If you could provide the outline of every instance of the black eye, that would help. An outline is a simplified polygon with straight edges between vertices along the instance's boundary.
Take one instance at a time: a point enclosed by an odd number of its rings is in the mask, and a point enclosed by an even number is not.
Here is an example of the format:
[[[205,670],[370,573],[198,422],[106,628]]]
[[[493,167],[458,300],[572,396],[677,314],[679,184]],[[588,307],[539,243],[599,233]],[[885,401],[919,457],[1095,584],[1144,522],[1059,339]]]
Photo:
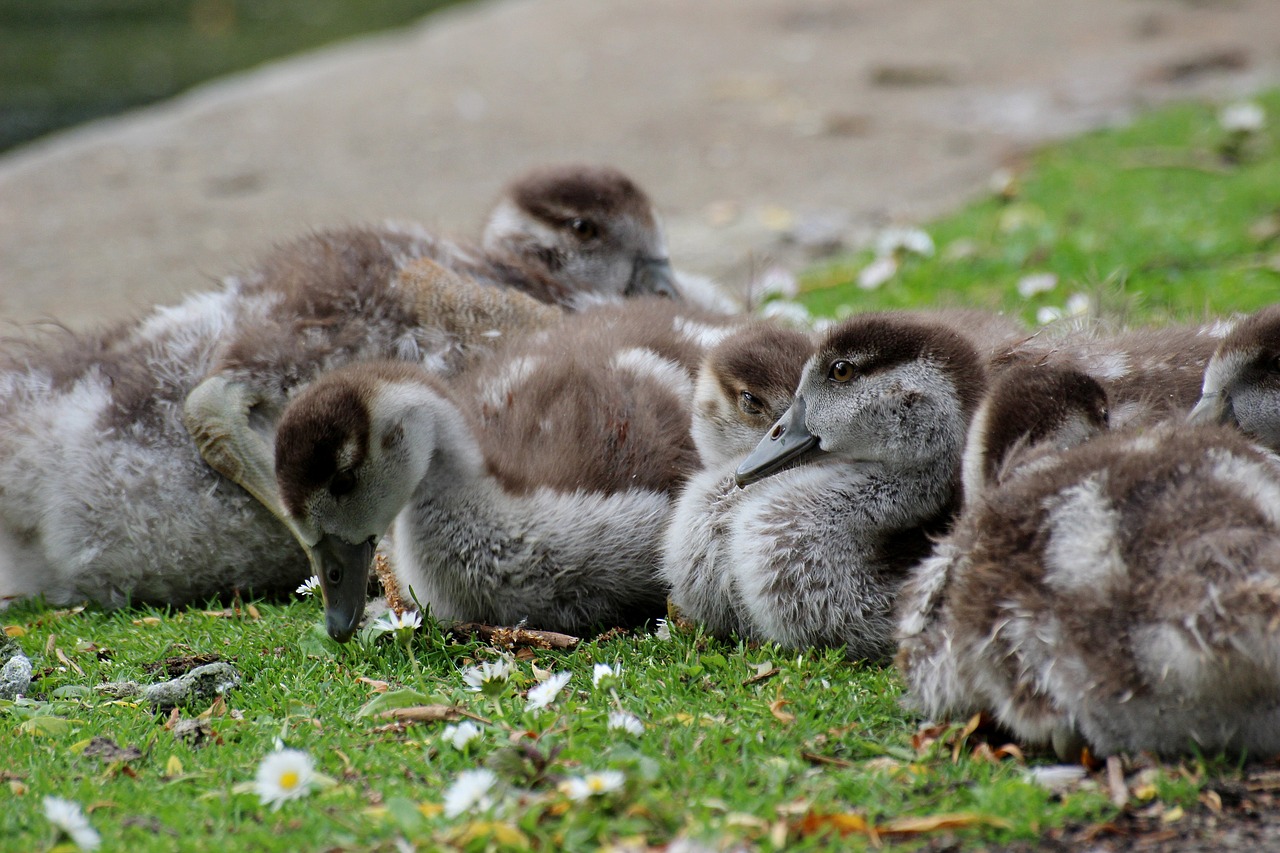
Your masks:
[[[329,486],[329,490],[332,496],[336,498],[341,497],[351,492],[356,488],[357,480],[355,473],[350,470],[343,470],[337,472],[333,477]]]
[[[1266,369],[1272,373],[1280,373],[1280,355],[1276,355],[1269,359],[1266,364]]]
[[[853,379],[856,373],[856,369],[851,362],[841,360],[832,363],[829,369],[828,378],[839,383],[846,383]]]
[[[584,240],[592,240],[599,236],[599,228],[595,222],[589,219],[581,218],[574,218],[568,222],[569,228],[580,238]]]
[[[740,409],[746,414],[754,416],[762,414],[764,411],[763,403],[757,398],[749,392],[744,390],[740,393],[739,402]]]

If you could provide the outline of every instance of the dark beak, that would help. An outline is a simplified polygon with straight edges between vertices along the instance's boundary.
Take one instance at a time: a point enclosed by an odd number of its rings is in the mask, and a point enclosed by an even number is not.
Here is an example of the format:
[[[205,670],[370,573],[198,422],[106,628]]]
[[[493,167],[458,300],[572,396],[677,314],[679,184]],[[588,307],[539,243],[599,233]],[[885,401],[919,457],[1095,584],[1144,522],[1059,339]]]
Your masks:
[[[653,295],[676,299],[681,298],[669,258],[636,258],[630,279],[624,295],[629,297]]]
[[[819,438],[810,433],[805,423],[805,403],[803,397],[796,397],[793,404],[736,470],[735,479],[740,488],[777,472],[793,461],[813,451],[822,452],[818,449]]]
[[[1238,425],[1230,397],[1223,391],[1203,394],[1191,411],[1188,416],[1188,421],[1193,424],[1225,424]]]
[[[354,634],[364,613],[369,570],[377,543],[373,538],[354,545],[326,533],[311,549],[314,570],[319,578],[326,609],[326,628],[330,637],[340,643],[346,643]]]

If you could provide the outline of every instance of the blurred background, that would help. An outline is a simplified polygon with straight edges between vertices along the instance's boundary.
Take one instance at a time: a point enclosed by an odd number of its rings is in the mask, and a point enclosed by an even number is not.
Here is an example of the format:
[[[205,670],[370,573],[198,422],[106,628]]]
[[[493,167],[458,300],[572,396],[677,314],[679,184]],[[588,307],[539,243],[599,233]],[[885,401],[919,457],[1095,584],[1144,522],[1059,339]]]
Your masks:
[[[155,0],[0,0],[0,151],[58,129],[172,96],[208,79],[256,65],[264,61],[367,32],[402,25],[456,0]]]
[[[472,237],[502,185],[531,165],[571,161],[609,163],[629,173],[647,190],[664,216],[674,263],[745,293],[791,279],[820,260],[871,245],[886,228],[918,225],[991,193],[993,175],[1017,175],[1037,146],[1101,127],[1122,125],[1159,104],[1192,99],[1218,104],[1280,83],[1280,2],[1270,0],[1079,0],[541,0],[396,0],[0,0],[0,182],[0,324],[55,318],[76,328],[131,315],[215,285],[219,278],[250,266],[274,244],[326,226],[394,218]]]

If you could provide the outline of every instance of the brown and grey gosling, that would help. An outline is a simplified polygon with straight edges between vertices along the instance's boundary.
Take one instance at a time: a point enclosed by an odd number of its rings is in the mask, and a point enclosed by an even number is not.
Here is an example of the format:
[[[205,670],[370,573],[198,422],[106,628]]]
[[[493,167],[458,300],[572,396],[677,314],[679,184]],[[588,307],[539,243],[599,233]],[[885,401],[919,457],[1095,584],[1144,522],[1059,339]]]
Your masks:
[[[1262,309],[1238,323],[1221,342],[1205,372],[1201,396],[1191,414],[1192,422],[1232,424],[1273,452],[1280,453],[1280,304]]]
[[[389,227],[343,229],[315,234],[282,247],[249,273],[227,279],[222,287],[100,332],[57,332],[4,341],[0,358],[0,602],[40,593],[59,604],[88,599],[114,607],[130,602],[180,604],[232,592],[278,593],[291,589],[310,572],[308,558],[277,519],[283,518],[272,467],[271,433],[285,401],[319,372],[366,358],[394,358],[448,373],[512,331],[557,320],[562,311],[535,298],[591,303],[593,289],[606,296],[668,289],[662,236],[647,200],[631,181],[612,170],[570,168],[536,173],[514,183],[489,224],[485,248],[448,243],[419,230]],[[477,284],[467,274],[486,275],[490,284]]]
[[[1065,430],[1017,444],[994,483],[969,504],[956,527],[915,571],[900,597],[899,664],[908,687],[908,703],[930,717],[965,717],[984,710],[1028,745],[1054,746],[1063,757],[1073,757],[1085,744],[1097,755],[1148,750],[1164,755],[1230,752],[1262,757],[1280,752],[1280,640],[1274,628],[1280,616],[1280,463],[1232,429],[1170,422],[1141,429],[1104,432],[1082,443],[1081,422],[1099,429],[1096,391],[1078,381],[1058,386],[1051,410],[1075,413],[1060,420]],[[1029,404],[1025,383],[1004,398],[1014,423]],[[992,442],[984,455],[1005,442],[989,429],[976,432],[970,444]],[[1005,412],[992,408],[986,424],[1005,422]]]
[[[734,472],[743,490],[723,517],[714,563],[727,577],[708,590],[720,592],[724,600],[704,610],[730,616],[748,636],[792,648],[812,646],[842,647],[851,659],[884,660],[892,654],[892,604],[908,569],[928,552],[931,536],[945,527],[956,507],[964,432],[985,384],[984,360],[962,334],[933,318],[900,313],[856,315],[826,332],[802,371],[793,403]]]
[[[416,366],[383,362],[350,367],[324,375],[291,401],[280,422],[276,440],[276,474],[286,510],[315,557],[326,597],[328,633],[340,642],[352,635],[363,611],[366,577],[374,546],[390,527],[390,558],[400,584],[440,618],[510,624],[525,621],[532,627],[576,633],[662,614],[667,590],[656,569],[673,494],[699,463],[688,429],[693,372],[708,344],[724,334],[722,322],[668,301],[639,300],[569,316],[555,327],[506,344],[448,387]]]
[[[732,592],[733,574],[724,563],[728,560],[722,540],[728,535],[728,522],[744,494],[736,485],[733,471],[791,404],[800,373],[814,346],[810,336],[789,328],[759,322],[731,334],[706,354],[696,379],[692,415],[692,437],[699,451],[702,468],[685,483],[675,504],[664,539],[661,572],[670,589],[670,601],[683,616],[701,623],[711,634],[725,638],[734,633],[746,636],[753,634],[734,607]]]

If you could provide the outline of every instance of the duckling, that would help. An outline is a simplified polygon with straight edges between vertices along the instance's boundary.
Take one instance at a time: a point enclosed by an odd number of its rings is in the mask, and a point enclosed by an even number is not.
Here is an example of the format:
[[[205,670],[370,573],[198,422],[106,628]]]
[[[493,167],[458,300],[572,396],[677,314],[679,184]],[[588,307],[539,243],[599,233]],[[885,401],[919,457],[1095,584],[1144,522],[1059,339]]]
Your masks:
[[[1012,366],[1030,364],[1049,365],[1088,374],[1100,382],[1108,397],[1112,425],[1117,428],[1158,423],[1172,416],[1184,416],[1196,402],[1207,364],[1229,326],[1219,322],[1203,324],[1176,324],[1163,327],[1110,330],[1100,323],[1047,328],[1014,344],[994,357],[989,366],[994,375]]]
[[[86,599],[115,607],[131,602],[181,604],[236,590],[270,594],[289,590],[309,573],[309,559],[291,536],[275,487],[270,434],[286,399],[319,372],[356,359],[388,357],[418,362],[434,370],[452,371],[517,328],[549,323],[563,312],[512,287],[483,286],[423,255],[452,259],[467,270],[492,258],[492,282],[510,284],[524,257],[530,294],[573,301],[584,297],[585,277],[606,267],[615,272],[599,286],[613,295],[636,290],[664,291],[660,232],[635,184],[608,170],[562,170],[517,181],[488,228],[491,247],[503,244],[495,235],[509,234],[508,253],[469,251],[397,228],[349,229],[311,235],[277,251],[250,275],[228,278],[220,291],[193,295],[177,306],[158,308],[139,320],[90,334],[57,333],[6,342],[0,361],[0,602],[42,593],[56,605]],[[575,198],[582,208],[557,231],[548,223],[553,211],[569,214]],[[607,249],[628,256],[615,264],[600,260]],[[559,234],[556,244],[537,247],[537,235]]]
[[[508,296],[495,297],[480,308],[481,324],[461,311],[453,329],[441,328],[439,295],[452,292],[434,279],[449,274],[527,294],[541,302],[570,308],[626,296],[678,296],[660,222],[648,197],[628,176],[608,167],[558,166],[532,170],[509,185],[490,215],[480,247],[432,235],[422,229],[397,226],[351,228],[311,235],[280,248],[248,275],[227,281],[237,303],[245,306],[234,329],[222,339],[208,376],[188,397],[183,418],[208,464],[262,501],[282,520],[286,520],[274,490],[270,444],[262,439],[295,389],[322,371],[356,360],[387,357],[421,362],[436,370],[454,371],[470,353],[485,350],[504,329],[517,328],[538,312]],[[486,339],[457,337],[457,326],[480,328]]]
[[[1109,408],[1105,390],[1091,375],[1058,365],[1024,364],[1013,366],[993,380],[968,427],[961,468],[964,507],[957,525],[963,527],[977,511],[987,495],[1023,469],[1033,469],[1038,461],[1088,441],[1109,428]],[[911,571],[897,604],[899,646],[895,660],[913,693],[908,702],[934,716],[969,716],[983,709],[964,696],[964,687],[956,672],[950,633],[942,626],[953,579],[959,572],[957,534],[938,539],[932,554]]]
[[[936,320],[900,313],[856,315],[828,331],[803,368],[793,403],[735,471],[736,482],[746,488],[720,522],[724,531],[712,552],[718,577],[703,587],[724,596],[724,600],[702,605],[701,614],[711,613],[744,636],[790,647],[819,646],[843,647],[851,659],[885,660],[892,652],[892,603],[907,569],[928,552],[929,536],[945,526],[955,506],[964,431],[985,382],[983,359],[963,335]]]
[[[719,322],[667,301],[638,300],[630,304],[571,315],[551,329],[509,341],[448,387],[414,365],[380,363],[359,365],[325,374],[294,398],[283,413],[276,436],[275,469],[284,506],[312,552],[326,597],[328,631],[339,642],[350,637],[362,615],[368,566],[375,544],[390,527],[390,554],[401,589],[409,589],[440,618],[511,624],[524,620],[540,628],[576,632],[606,625],[637,622],[662,612],[666,589],[655,569],[673,492],[697,466],[697,453],[688,432],[693,371]]]
[[[1001,478],[967,508],[954,529],[916,570],[901,596],[899,665],[908,686],[908,703],[930,717],[965,716],[984,710],[1029,745],[1052,745],[1066,758],[1086,745],[1097,755],[1144,749],[1165,755],[1223,751],[1267,755],[1280,751],[1280,645],[1274,628],[1280,615],[1280,462],[1231,429],[1213,425],[1194,427],[1172,421],[1143,429],[1103,432],[1081,444],[1076,426],[1064,427],[1065,450],[1029,441]],[[1096,395],[1079,383],[1056,391],[1075,396],[1055,406],[1076,413],[1062,422],[1097,422]],[[1003,405],[1026,406],[1026,390],[991,409],[987,423],[1001,422]]]
[[[1264,308],[1235,325],[1216,350],[1205,372],[1201,396],[1190,415],[1193,423],[1231,423],[1274,452],[1280,452],[1280,304]]]
[[[669,586],[671,603],[685,616],[701,623],[711,633],[721,637],[746,630],[731,608],[730,574],[718,562],[719,542],[726,534],[725,523],[742,492],[737,489],[732,471],[755,446],[771,424],[790,406],[800,372],[814,346],[809,336],[790,328],[761,322],[732,333],[706,353],[695,382],[691,434],[703,467],[687,481],[674,507],[664,540],[661,573]]]

